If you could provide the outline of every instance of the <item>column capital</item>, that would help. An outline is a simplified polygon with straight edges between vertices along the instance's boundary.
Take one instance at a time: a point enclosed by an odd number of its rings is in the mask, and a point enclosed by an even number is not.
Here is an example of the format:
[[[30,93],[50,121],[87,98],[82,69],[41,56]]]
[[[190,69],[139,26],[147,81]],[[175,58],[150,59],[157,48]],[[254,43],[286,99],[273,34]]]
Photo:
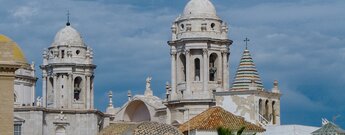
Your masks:
[[[202,48],[203,54],[207,54],[208,53],[208,49],[204,48],[203,50]]]
[[[221,53],[224,54],[228,54],[228,51],[226,50],[221,50]]]
[[[190,49],[185,49],[184,51],[186,55],[189,54],[190,54]]]
[[[170,53],[172,55],[176,55],[177,53],[177,51],[175,50],[171,50]]]

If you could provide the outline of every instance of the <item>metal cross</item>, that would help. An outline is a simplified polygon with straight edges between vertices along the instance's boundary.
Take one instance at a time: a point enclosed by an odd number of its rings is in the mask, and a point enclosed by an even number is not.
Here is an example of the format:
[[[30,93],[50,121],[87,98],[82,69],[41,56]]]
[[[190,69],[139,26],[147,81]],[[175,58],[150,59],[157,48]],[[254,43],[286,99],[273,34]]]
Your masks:
[[[247,50],[247,45],[249,44],[247,44],[250,40],[246,37],[244,41],[246,44],[246,48]]]
[[[67,24],[65,25],[69,26],[70,24],[70,13],[68,9],[67,14]]]

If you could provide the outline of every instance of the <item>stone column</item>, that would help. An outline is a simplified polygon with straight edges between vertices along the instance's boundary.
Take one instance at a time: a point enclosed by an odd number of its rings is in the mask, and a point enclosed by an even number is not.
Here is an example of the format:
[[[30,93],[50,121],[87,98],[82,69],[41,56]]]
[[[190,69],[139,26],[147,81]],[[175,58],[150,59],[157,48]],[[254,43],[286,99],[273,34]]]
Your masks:
[[[67,86],[66,85],[67,94],[65,100],[67,97],[67,103],[68,101],[67,106],[67,108],[72,108],[72,104],[73,98],[74,95],[70,93],[73,93],[74,91],[73,86],[73,82],[72,73],[68,73]]]
[[[86,95],[86,109],[90,109],[91,108],[90,105],[91,98],[90,93],[90,75],[86,75],[85,79],[86,77],[86,83],[85,87],[86,86],[84,94],[85,92]]]
[[[217,77],[215,81],[221,81],[222,83],[218,84],[219,85],[221,86],[219,87],[224,87],[222,86],[223,84],[223,58],[222,53],[220,53],[220,56],[218,53],[217,55],[219,55],[219,60],[218,58],[217,61],[218,66],[216,67],[218,67],[217,70]]]
[[[73,108],[74,100],[75,102],[74,97],[74,78],[73,73],[70,73],[70,77],[71,77],[70,81],[71,87],[70,89],[72,90],[70,90],[69,99],[72,101],[70,102],[71,104],[70,108]]]
[[[58,102],[59,104],[58,96],[59,98],[57,87],[58,89],[57,85],[58,87],[57,80],[57,74],[54,73],[53,76],[53,84],[54,98],[54,108],[58,108],[59,106]]]
[[[172,49],[171,54],[171,89],[172,87],[171,99],[175,99],[177,91],[176,93],[176,79],[177,81],[176,76],[176,51],[173,51]]]
[[[202,76],[203,80],[203,86],[205,93],[208,89],[209,76],[208,71],[209,73],[208,69],[209,71],[208,64],[208,60],[209,62],[208,57],[208,53],[207,49],[203,49],[203,78]]]
[[[47,75],[42,75],[42,93],[43,103],[43,107],[47,107]]]
[[[190,84],[191,86],[191,78],[190,74],[191,76],[190,69],[191,68],[190,61],[190,50],[186,50],[185,52],[186,58],[186,93],[189,97],[191,92],[190,89],[191,91],[190,87],[191,88]]]
[[[19,65],[13,64],[8,64],[4,62],[4,64],[1,59],[0,61],[0,100],[1,98],[0,107],[1,105],[0,114],[0,129],[1,135],[13,135],[14,127],[13,116],[14,118],[13,114],[14,108],[13,110],[14,96],[14,82],[15,76],[14,72],[19,68]],[[0,56],[1,54],[3,52],[0,52]]]
[[[91,87],[92,89],[90,91],[91,99],[90,103],[91,101],[91,109],[94,109],[94,76],[92,76],[92,80],[90,85],[93,87]]]
[[[227,51],[223,51],[222,53],[223,63],[222,61],[223,65],[223,81],[222,79],[223,83],[223,88],[224,90],[228,90],[229,86],[228,83],[229,85],[228,77],[229,79],[228,63],[227,58],[228,60],[227,55],[228,54]]]

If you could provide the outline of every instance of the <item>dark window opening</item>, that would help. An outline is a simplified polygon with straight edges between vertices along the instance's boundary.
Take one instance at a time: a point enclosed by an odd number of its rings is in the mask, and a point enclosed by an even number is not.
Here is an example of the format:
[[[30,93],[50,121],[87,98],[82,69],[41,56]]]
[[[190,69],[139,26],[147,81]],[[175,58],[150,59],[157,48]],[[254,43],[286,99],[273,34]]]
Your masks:
[[[74,81],[74,99],[76,100],[80,100],[81,89],[81,85],[82,81],[81,77],[76,77]]]
[[[63,50],[61,50],[61,58],[64,58],[65,54],[65,51]]]
[[[217,63],[217,54],[213,53],[210,55],[209,64],[209,80],[211,81],[215,81],[216,77],[217,69],[216,63],[217,65],[216,61]]]
[[[194,80],[196,81],[200,81],[200,60],[201,59],[197,58],[194,60],[195,68],[195,75]]]

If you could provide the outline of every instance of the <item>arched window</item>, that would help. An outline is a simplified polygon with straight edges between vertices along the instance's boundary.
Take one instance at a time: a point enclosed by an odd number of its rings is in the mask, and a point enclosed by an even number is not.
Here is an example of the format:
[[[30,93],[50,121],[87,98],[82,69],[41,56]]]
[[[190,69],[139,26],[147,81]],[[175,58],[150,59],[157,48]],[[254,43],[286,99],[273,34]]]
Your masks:
[[[194,68],[195,72],[195,75],[194,80],[196,81],[200,81],[200,60],[201,59],[197,58],[194,60],[194,64],[195,70]]]
[[[276,124],[276,120],[275,107],[275,101],[273,101],[272,104],[272,117],[273,121],[272,119],[273,124]]]
[[[212,53],[210,56],[209,61],[209,80],[211,81],[215,81],[217,72],[217,64],[216,66],[217,62],[217,55],[216,53]]]
[[[269,121],[270,120],[269,117],[269,103],[268,105],[269,101],[267,99],[265,102],[265,113],[264,117],[267,118],[265,119]]]
[[[262,115],[263,114],[262,107],[262,99],[259,99],[259,114]]]
[[[186,58],[184,54],[182,54],[178,57],[180,57],[180,66],[181,64],[180,70],[181,70],[183,71],[179,73],[181,73],[181,80],[185,82],[186,80]]]
[[[53,90],[54,86],[54,82],[52,77],[49,78],[49,82],[50,86],[49,84],[49,89],[53,92],[54,92],[54,88]]]
[[[80,77],[76,77],[74,80],[74,98],[75,100],[79,100],[80,98],[81,91],[82,89],[81,90],[82,86],[82,78]]]
[[[58,127],[55,132],[55,135],[66,135],[66,131],[64,127]]]

